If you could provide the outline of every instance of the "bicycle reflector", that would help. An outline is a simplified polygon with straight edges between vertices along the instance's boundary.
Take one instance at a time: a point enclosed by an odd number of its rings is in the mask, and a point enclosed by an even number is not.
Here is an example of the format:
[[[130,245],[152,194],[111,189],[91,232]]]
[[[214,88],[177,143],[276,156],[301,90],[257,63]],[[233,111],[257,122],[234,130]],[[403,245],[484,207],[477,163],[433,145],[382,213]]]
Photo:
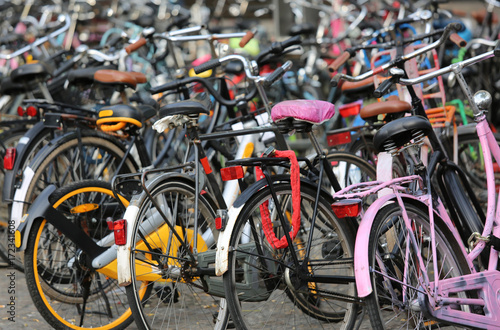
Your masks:
[[[361,213],[361,209],[362,203],[361,199],[344,199],[333,203],[331,206],[335,214],[338,218],[357,217]]]
[[[228,181],[238,179],[240,179],[244,177],[244,171],[242,166],[232,166],[230,167],[222,168],[220,172],[221,176],[222,181]]]
[[[12,147],[7,149],[3,159],[4,169],[8,170],[12,170],[14,166],[16,153],[16,148]]]
[[[343,133],[327,134],[327,145],[331,147],[339,145],[346,144],[351,142],[351,132],[341,132]]]
[[[347,104],[343,105],[338,108],[340,115],[344,118],[358,115],[360,111],[362,103],[360,102],[354,102]]]
[[[125,219],[122,219],[114,221],[112,225],[113,227],[115,242],[116,245],[124,245],[126,244],[127,236],[127,223]],[[108,222],[108,226],[111,227],[109,223]]]
[[[31,105],[26,108],[26,112],[28,116],[32,117],[36,116],[38,111],[36,107],[32,105]]]

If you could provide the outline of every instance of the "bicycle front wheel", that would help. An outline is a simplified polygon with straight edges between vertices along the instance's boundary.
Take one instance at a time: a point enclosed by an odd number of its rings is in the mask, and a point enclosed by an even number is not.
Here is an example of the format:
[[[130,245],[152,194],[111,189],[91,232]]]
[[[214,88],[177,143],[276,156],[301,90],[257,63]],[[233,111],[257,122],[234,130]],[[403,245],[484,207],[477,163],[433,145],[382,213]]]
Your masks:
[[[432,255],[431,242],[431,232],[427,209],[411,203],[404,203],[411,225],[410,229],[404,222],[402,208],[394,202],[382,208],[375,217],[370,235],[368,252],[372,277],[373,292],[366,298],[366,304],[372,327],[376,329],[433,329],[447,326],[438,323],[425,317],[417,295],[427,283],[423,283],[423,278],[428,277],[431,282],[435,280],[434,266],[436,262],[440,280],[469,273],[465,256],[460,253],[461,248],[444,222],[436,214],[435,219],[435,233],[436,255]],[[411,243],[410,236],[415,237],[416,245]]]
[[[110,329],[124,329],[133,321],[132,313],[127,302],[125,288],[118,286],[115,263],[98,270],[87,267],[80,248],[57,229],[45,220],[34,223],[29,235],[28,243],[25,253],[25,275],[29,291],[35,305],[48,324],[57,329],[87,329],[91,328]],[[50,198],[53,207],[63,214],[76,226],[80,227],[88,235],[105,246],[113,244],[114,240],[113,232],[107,228],[106,218],[116,220],[121,218],[123,212],[114,196],[109,183],[95,180],[87,180],[72,184],[54,191]],[[137,294],[143,297],[148,295],[147,289],[144,284]]]
[[[292,212],[291,184],[286,182],[273,184],[280,206],[278,210],[268,187],[261,190],[246,202],[237,219],[231,235],[229,250],[228,269],[223,278],[226,297],[233,321],[238,329],[261,328],[270,327],[276,329],[306,329],[320,327],[339,328],[343,325],[350,327],[356,316],[352,301],[355,296],[353,257],[353,236],[351,228],[334,217],[328,196],[321,194],[318,203],[317,214],[314,227],[312,223],[314,203],[316,199],[316,189],[301,183],[301,226],[291,248],[275,249],[268,241],[262,226],[262,208],[268,208],[274,231],[277,237],[282,237],[284,232],[276,214],[281,213],[289,222]],[[336,276],[352,279],[344,282],[331,283]],[[310,248],[309,257],[306,262],[306,250]],[[328,280],[320,281],[329,276],[333,276]],[[314,275],[318,280],[310,280]]]
[[[127,288],[127,296],[132,308],[137,326],[141,329],[191,329],[195,328],[206,329],[216,326],[223,327],[227,319],[227,314],[218,315],[220,305],[223,300],[222,279],[215,279],[214,267],[215,259],[215,244],[217,240],[217,232],[215,228],[215,204],[207,193],[199,194],[199,203],[195,206],[195,193],[193,181],[169,178],[160,182],[150,189],[151,198],[144,193],[130,203],[138,206],[138,213],[132,229],[131,274],[135,280]],[[141,281],[147,281],[152,293],[150,297],[142,302],[138,292]],[[176,235],[166,221],[174,228]],[[161,216],[160,211],[165,215],[165,219]]]

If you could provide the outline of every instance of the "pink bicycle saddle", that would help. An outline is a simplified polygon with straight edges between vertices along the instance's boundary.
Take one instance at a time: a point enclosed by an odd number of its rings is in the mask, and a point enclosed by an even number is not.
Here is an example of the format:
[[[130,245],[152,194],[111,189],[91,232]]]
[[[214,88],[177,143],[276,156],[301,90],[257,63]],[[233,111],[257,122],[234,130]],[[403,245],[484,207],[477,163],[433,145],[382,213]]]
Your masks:
[[[277,104],[272,108],[271,112],[272,120],[276,122],[292,117],[297,120],[304,121],[315,124],[319,124],[333,117],[335,110],[334,105],[329,102],[317,100],[291,100],[289,101],[284,101]]]

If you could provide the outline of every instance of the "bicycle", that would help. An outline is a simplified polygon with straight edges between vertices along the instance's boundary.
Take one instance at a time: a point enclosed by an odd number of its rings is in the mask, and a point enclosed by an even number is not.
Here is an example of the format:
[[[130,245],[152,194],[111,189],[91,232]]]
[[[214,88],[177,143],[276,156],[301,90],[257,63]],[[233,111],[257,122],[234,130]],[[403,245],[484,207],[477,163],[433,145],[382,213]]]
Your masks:
[[[356,239],[354,262],[356,273],[356,285],[359,297],[364,297],[372,326],[378,328],[398,326],[423,327],[439,327],[444,325],[489,328],[499,327],[496,317],[498,307],[494,282],[499,275],[497,270],[499,245],[497,236],[500,230],[496,224],[495,184],[493,160],[500,161],[500,149],[488,124],[484,110],[490,105],[491,97],[487,91],[479,91],[473,96],[461,72],[466,67],[490,58],[500,55],[500,43],[496,43],[495,49],[414,79],[399,79],[398,84],[413,85],[449,72],[453,72],[472,108],[477,125],[477,133],[481,142],[488,185],[488,205],[485,226],[481,233],[473,233],[466,246],[440,200],[435,198],[430,179],[440,159],[440,155],[432,155],[426,171],[414,175],[396,179],[389,182],[348,187],[334,196],[348,203],[351,198],[362,198],[376,192],[385,187],[391,188],[392,192],[376,200],[363,215]],[[401,127],[422,132],[435,142],[436,138],[429,126],[419,119],[403,118],[387,125],[382,133],[376,139],[378,148],[396,153],[405,148],[411,151],[418,142],[409,142],[414,138],[402,132]],[[478,271],[475,261],[485,252],[489,252],[488,264]]]
[[[232,193],[233,198],[219,203],[218,208],[210,211],[210,200],[216,200],[219,195],[218,190],[206,189],[194,182],[194,189],[187,184],[187,179],[182,174],[168,173],[146,181],[145,172],[142,177],[143,193],[133,198],[124,216],[127,223],[127,241],[125,245],[118,248],[119,283],[128,285],[127,289],[129,300],[133,307],[138,327],[146,329],[167,326],[186,327],[185,300],[180,300],[186,290],[195,292],[201,301],[218,301],[205,316],[198,319],[207,326],[212,324],[212,314],[219,310],[216,319],[216,328],[226,326],[227,305],[215,297],[223,297],[225,293],[221,280],[215,276],[215,244],[219,235],[218,229],[231,226],[230,214],[231,208],[226,212],[227,206],[232,204],[236,195]],[[284,72],[283,67],[265,79],[251,72],[252,65],[243,57],[236,55],[230,55],[201,65],[198,71],[212,69],[228,61],[237,60],[243,63],[247,77],[257,82],[259,93],[263,98],[263,104],[267,105],[263,88],[260,84],[264,81],[273,81]],[[149,275],[158,276],[154,285],[158,288],[156,296],[152,295],[146,304],[141,304],[136,292],[139,284],[135,281]],[[187,122],[188,128],[193,120],[185,115],[164,119],[173,125]],[[246,171],[242,168],[234,173],[230,170],[224,175],[233,178],[235,174],[241,179]],[[336,158],[333,153],[331,158],[325,158],[325,162],[333,161],[346,162],[345,158]],[[257,191],[246,187],[242,195],[251,196]],[[308,159],[301,159],[312,169],[316,166]],[[216,133],[214,138],[223,135],[234,134],[238,131],[223,133]],[[359,158],[349,155],[360,165]],[[167,303],[162,304],[162,297],[167,298]],[[145,269],[138,267],[142,264],[149,266]],[[162,278],[167,279],[167,285],[162,283]],[[205,173],[210,173],[209,168],[205,167]],[[244,159],[245,169],[249,164]],[[329,175],[334,178],[333,170]],[[203,159],[200,154],[197,160]],[[286,47],[276,47],[282,50]],[[181,210],[186,212],[173,211]]]

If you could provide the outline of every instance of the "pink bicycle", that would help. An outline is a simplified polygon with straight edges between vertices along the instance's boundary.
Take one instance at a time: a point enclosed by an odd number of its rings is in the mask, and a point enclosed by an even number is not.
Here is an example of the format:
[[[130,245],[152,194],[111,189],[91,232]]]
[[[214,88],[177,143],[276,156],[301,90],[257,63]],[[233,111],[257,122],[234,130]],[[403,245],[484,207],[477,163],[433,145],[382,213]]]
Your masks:
[[[432,143],[438,143],[437,138],[428,121],[418,116],[401,118],[385,125],[377,134],[373,142],[379,151],[385,151],[395,155],[405,150],[415,164],[416,174],[398,178],[385,182],[378,181],[352,185],[333,195],[350,216],[348,209],[353,206],[362,211],[359,205],[364,198],[375,194],[385,188],[389,188],[391,192],[380,197],[363,213],[356,237],[354,259],[356,285],[358,296],[364,298],[372,328],[404,329],[431,329],[451,326],[493,329],[500,327],[500,273],[497,269],[500,249],[500,210],[495,203],[496,194],[494,162],[500,163],[500,149],[486,119],[485,112],[491,101],[491,96],[485,90],[472,94],[462,74],[461,69],[500,54],[500,41],[493,50],[414,79],[397,78],[393,80],[403,85],[414,85],[447,73],[453,73],[464,92],[474,113],[477,133],[481,142],[487,182],[488,204],[484,230],[471,236],[466,247],[441,201],[432,189],[431,176],[439,165],[441,157],[439,152],[433,153],[426,168],[421,164],[418,151],[425,135]],[[415,57],[423,53],[419,50],[402,56],[402,61]],[[335,78],[356,81],[364,78],[339,75]],[[482,262],[480,256],[489,253],[487,264]],[[381,69],[396,66],[395,61]]]

